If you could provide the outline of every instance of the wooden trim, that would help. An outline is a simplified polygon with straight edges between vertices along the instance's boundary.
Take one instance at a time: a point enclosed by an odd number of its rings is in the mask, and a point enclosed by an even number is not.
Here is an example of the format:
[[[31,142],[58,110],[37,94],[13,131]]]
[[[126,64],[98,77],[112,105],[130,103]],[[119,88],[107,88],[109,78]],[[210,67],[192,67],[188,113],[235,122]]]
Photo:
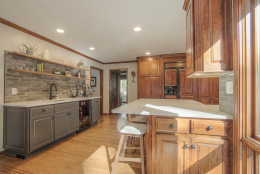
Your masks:
[[[253,138],[242,138],[242,142],[244,143],[249,147],[258,153],[260,153],[260,142],[257,140]]]
[[[183,8],[186,12],[190,1],[190,0],[185,0],[184,3]]]
[[[57,77],[70,78],[82,80],[90,80],[88,79],[75,77],[71,76],[59,75],[47,73],[39,72],[35,71],[31,71],[16,69],[8,69],[8,71],[18,72],[25,73],[35,74],[42,75],[53,76]]]
[[[81,53],[70,48],[63,45],[52,40],[38,34],[22,27],[15,24],[2,18],[0,18],[0,23],[1,23],[8,26],[18,30],[35,37],[37,38],[45,41],[55,45],[69,51],[84,57],[96,62],[103,64],[104,63],[93,58]]]
[[[4,151],[2,151],[1,150],[0,155],[2,155],[6,152]]]
[[[126,76],[127,80],[126,78],[127,82],[127,86],[126,84],[127,88],[127,99],[126,103],[128,103],[128,92],[129,94],[128,88],[129,90],[128,85],[128,68],[122,68],[118,69],[109,69],[109,115],[111,115],[111,109],[110,94],[111,80],[111,71],[124,70],[126,70],[126,74],[127,74]]]
[[[89,71],[89,70],[82,68],[77,67],[75,66],[69,65],[62,63],[57,62],[50,60],[37,57],[30,55],[17,52],[8,52],[8,54],[16,56],[23,57],[28,59],[37,60],[41,62],[45,62],[53,64],[67,67],[77,69],[84,71]]]
[[[103,69],[95,67],[96,66],[90,66],[90,69],[94,69],[98,70],[103,71]]]
[[[132,60],[134,61],[127,61],[113,62],[107,62],[102,64],[115,64],[126,63],[130,63],[137,62],[137,60]]]

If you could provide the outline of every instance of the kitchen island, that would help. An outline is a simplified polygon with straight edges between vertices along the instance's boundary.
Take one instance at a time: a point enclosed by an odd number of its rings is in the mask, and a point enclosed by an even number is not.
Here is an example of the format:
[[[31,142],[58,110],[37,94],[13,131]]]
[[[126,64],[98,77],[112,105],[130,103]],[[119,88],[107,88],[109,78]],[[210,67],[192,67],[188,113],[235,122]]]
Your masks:
[[[169,173],[194,173],[198,174],[203,173],[233,173],[232,169],[233,151],[233,118],[232,116],[219,111],[219,105],[205,105],[192,100],[172,99],[140,99],[128,104],[112,110],[112,113],[134,114],[147,116],[146,150],[146,170],[148,174]]]

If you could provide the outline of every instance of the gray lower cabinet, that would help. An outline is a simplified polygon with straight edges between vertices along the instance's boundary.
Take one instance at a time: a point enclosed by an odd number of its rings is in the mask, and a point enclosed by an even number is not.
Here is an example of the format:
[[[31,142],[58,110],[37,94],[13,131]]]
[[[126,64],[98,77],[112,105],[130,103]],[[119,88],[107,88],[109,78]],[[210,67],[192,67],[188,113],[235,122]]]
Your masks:
[[[57,140],[58,140],[77,131],[79,127],[79,102],[71,102],[62,104],[42,106],[29,108],[4,106],[4,146],[6,155],[25,157],[25,158],[34,154]]]
[[[30,118],[30,152],[31,152],[40,148],[44,146],[53,142],[54,142],[54,112],[53,114],[49,114]]]
[[[92,118],[92,123],[94,123],[100,120],[100,99],[93,99],[91,103],[92,107],[92,112],[91,110]]]

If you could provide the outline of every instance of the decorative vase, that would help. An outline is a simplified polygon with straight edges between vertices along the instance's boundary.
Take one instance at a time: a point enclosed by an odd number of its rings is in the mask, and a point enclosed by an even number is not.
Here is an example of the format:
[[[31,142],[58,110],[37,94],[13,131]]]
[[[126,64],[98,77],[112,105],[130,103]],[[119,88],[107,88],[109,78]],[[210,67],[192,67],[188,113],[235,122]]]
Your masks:
[[[26,54],[31,55],[33,55],[33,51],[31,50],[26,50]]]
[[[46,50],[43,50],[42,53],[42,58],[45,59],[49,59],[49,52],[46,48]]]

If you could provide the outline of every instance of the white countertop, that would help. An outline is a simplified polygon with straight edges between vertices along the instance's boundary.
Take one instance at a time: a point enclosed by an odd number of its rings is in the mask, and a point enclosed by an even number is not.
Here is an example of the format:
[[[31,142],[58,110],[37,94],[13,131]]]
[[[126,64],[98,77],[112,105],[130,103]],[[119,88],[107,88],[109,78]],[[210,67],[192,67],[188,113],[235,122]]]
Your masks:
[[[179,117],[198,118],[222,119],[233,119],[233,116],[224,113],[219,111],[219,105],[206,105],[192,100],[176,99],[140,99],[120,107],[112,110],[112,113],[138,114],[141,115],[149,115],[172,116]]]
[[[3,106],[7,106],[24,107],[33,107],[47,105],[57,104],[71,102],[78,101],[89,100],[97,98],[102,98],[97,96],[93,96],[91,97],[84,97],[68,98],[63,98],[51,100],[45,100],[31,101],[21,102],[11,103],[7,103],[3,104]]]

